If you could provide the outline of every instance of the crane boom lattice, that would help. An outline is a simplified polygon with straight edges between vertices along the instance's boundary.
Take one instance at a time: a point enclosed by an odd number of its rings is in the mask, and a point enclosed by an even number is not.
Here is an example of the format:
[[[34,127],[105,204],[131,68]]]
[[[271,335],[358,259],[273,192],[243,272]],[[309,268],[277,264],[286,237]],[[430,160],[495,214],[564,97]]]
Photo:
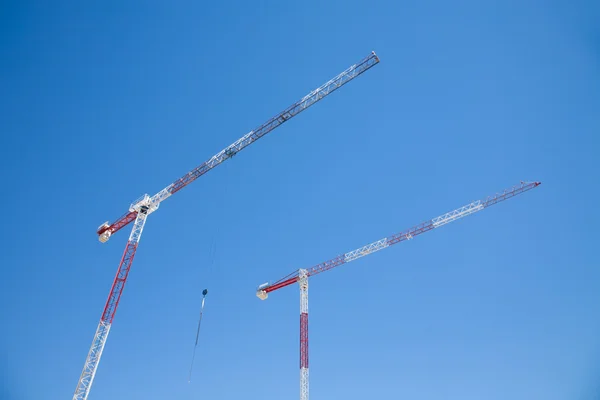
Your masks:
[[[400,233],[382,239],[334,258],[309,269],[300,269],[277,281],[272,284],[264,283],[257,288],[256,295],[262,300],[267,299],[269,293],[298,282],[300,287],[300,400],[309,400],[309,365],[308,314],[308,278],[383,249],[400,242],[411,239],[416,236],[467,216],[538,186],[541,182],[523,183],[492,197],[476,201],[420,224]]]
[[[373,52],[358,63],[353,65],[329,81],[312,91],[277,115],[245,135],[212,157],[208,160],[151,197],[151,202],[157,205],[201,176],[226,160],[230,158],[254,142],[338,89],[375,65],[379,62],[378,56]],[[111,224],[106,223],[99,227],[97,233],[101,242],[109,240],[110,236],[134,220],[137,212],[131,210]]]
[[[395,244],[408,240],[410,240],[419,235],[467,216],[532,189],[540,185],[540,182],[533,182],[529,183],[523,183],[483,200],[479,200],[415,226],[407,230],[379,240],[357,249],[341,255],[317,265],[307,270],[308,277],[313,276],[383,249]],[[257,295],[261,298],[266,298],[267,294],[271,292],[290,285],[298,281],[298,272],[296,271],[289,275],[271,284],[264,284],[260,286]]]
[[[301,99],[277,115],[247,134],[153,196],[145,194],[131,204],[128,212],[111,224],[106,222],[97,229],[97,233],[101,242],[107,242],[111,235],[130,223],[135,221],[108,298],[72,400],[87,400],[106,342],[137,248],[148,215],[157,210],[161,202],[186,186],[207,172],[231,157],[282,124],[360,75],[378,63],[379,59],[374,51],[370,55],[318,88],[312,91]]]

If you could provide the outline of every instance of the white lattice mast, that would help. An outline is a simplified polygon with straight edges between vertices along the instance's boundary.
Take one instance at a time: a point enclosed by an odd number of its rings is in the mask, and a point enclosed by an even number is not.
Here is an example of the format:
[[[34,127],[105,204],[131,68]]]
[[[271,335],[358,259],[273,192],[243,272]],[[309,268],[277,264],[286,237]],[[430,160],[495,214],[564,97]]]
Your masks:
[[[239,139],[153,196],[145,195],[133,203],[125,214],[112,223],[105,222],[98,228],[97,233],[100,241],[104,243],[109,240],[112,235],[133,221],[134,226],[120,263],[106,304],[74,394],[73,400],[84,400],[88,397],[105,344],[128,276],[147,216],[156,210],[162,202],[188,185],[212,169],[219,165],[295,116],[307,109],[374,66],[379,63],[379,57],[373,52],[365,58],[314,90],[278,114]]]
[[[269,293],[298,282],[300,287],[300,400],[308,400],[309,394],[309,385],[308,362],[309,358],[308,349],[308,278],[378,251],[398,243],[412,239],[416,236],[447,224],[482,210],[488,207],[530,190],[540,185],[540,182],[525,183],[521,181],[521,184],[486,199],[476,201],[415,226],[409,229],[374,242],[339,256],[308,269],[300,269],[273,283],[264,283],[257,288],[256,296],[263,300],[267,299]]]
[[[99,323],[81,375],[73,397],[73,400],[86,399],[91,388],[97,369],[120,299],[145,224],[150,208],[145,204],[149,201],[147,196],[130,208],[138,212],[115,278],[101,318]]]
[[[300,303],[300,400],[309,400],[309,350],[308,327],[308,272],[304,269],[300,269],[299,271]]]

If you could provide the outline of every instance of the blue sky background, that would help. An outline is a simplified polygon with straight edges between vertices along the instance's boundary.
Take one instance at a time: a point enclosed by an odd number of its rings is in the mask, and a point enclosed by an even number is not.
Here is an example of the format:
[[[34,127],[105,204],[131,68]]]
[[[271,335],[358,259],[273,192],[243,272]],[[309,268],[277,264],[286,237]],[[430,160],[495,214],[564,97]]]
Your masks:
[[[592,1],[345,1],[287,2],[105,2],[94,5],[71,2],[15,2],[2,5],[0,45],[0,143],[3,217],[0,292],[0,397],[8,399],[62,399],[72,396],[129,232],[127,228],[102,245],[94,233],[100,223],[118,218],[141,193],[154,193],[375,49],[382,63],[166,201],[148,221],[89,399],[298,398],[298,288],[291,286],[260,302],[253,294],[257,285],[318,263],[525,180],[542,180],[542,187],[465,219],[310,280],[311,399],[458,399],[465,400],[598,399],[600,395],[600,348],[598,234],[600,95],[600,3]],[[209,290],[192,384],[187,380],[202,290]],[[209,255],[212,242],[216,243],[214,266]]]

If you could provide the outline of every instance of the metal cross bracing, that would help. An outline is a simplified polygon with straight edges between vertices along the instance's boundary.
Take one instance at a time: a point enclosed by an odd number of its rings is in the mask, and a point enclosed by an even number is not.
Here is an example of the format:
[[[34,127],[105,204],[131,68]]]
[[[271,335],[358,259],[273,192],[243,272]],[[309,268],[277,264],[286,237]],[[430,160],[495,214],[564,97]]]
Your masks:
[[[263,300],[267,299],[269,293],[298,282],[301,294],[300,319],[300,400],[308,400],[309,396],[308,329],[308,278],[334,268],[401,242],[412,239],[416,236],[477,212],[498,203],[530,190],[540,185],[540,182],[533,182],[529,183],[521,182],[521,184],[485,199],[476,201],[398,233],[374,242],[357,249],[338,256],[308,269],[300,269],[273,283],[264,283],[257,288],[256,296]]]
[[[140,211],[137,215],[135,222],[125,249],[107,301],[99,323],[81,375],[74,394],[73,399],[86,399],[91,388],[95,375],[111,326],[135,254],[148,214],[144,211]]]
[[[456,220],[472,214],[485,208],[515,196],[538,186],[541,182],[534,182],[532,183],[523,183],[486,199],[473,202],[467,205],[422,223],[404,231],[382,239],[319,264],[307,270],[308,276],[312,276],[380,250],[389,246],[403,241],[412,239],[416,236]],[[265,295],[280,288],[290,285],[298,281],[298,270],[291,274],[273,283],[266,286],[262,289]]]
[[[308,275],[306,270],[302,269],[298,270],[299,275],[300,299],[300,399],[308,399],[309,389],[309,355],[308,324]]]
[[[105,242],[110,239],[111,235],[130,223],[135,221],[108,298],[72,400],[84,400],[88,397],[101,356],[135,255],[147,216],[158,209],[160,203],[224,161],[230,158],[257,140],[327,96],[380,62],[378,57],[373,51],[367,57],[311,92],[274,117],[250,132],[162,190],[152,196],[146,194],[132,203],[128,212],[109,225],[107,221],[98,228],[97,233],[101,242]]]
[[[274,117],[270,119],[212,157],[208,160],[151,197],[151,203],[158,204],[186,186],[213,168],[234,155],[282,124],[352,80],[378,63],[380,58],[373,51],[369,56],[352,66],[299,100]],[[134,220],[136,212],[131,210],[111,224],[105,223],[99,227],[97,231],[100,241],[104,242],[108,240],[110,236]]]

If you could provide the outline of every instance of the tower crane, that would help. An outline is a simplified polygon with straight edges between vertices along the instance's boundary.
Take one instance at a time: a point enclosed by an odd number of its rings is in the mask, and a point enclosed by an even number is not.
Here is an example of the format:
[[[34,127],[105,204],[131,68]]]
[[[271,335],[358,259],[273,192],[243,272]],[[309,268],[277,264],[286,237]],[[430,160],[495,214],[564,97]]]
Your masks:
[[[273,283],[264,283],[257,288],[256,296],[260,299],[265,301],[270,293],[298,282],[300,289],[300,400],[309,400],[309,348],[308,325],[308,278],[316,275],[401,242],[410,240],[419,235],[467,216],[537,187],[542,182],[534,182],[528,183],[522,182],[520,184],[483,200],[479,200],[415,226],[404,231],[382,239],[324,262],[308,269],[299,269]]]
[[[379,58],[373,51],[368,56],[341,73],[321,86],[312,91],[277,115],[242,137],[153,196],[145,194],[133,202],[125,214],[112,223],[105,222],[97,230],[100,242],[107,242],[113,234],[133,221],[133,226],[122,257],[90,349],[72,400],[84,400],[88,397],[107,338],[136,252],[147,217],[156,210],[162,202],[226,160],[234,156],[239,152],[265,135],[319,101],[379,63]]]

